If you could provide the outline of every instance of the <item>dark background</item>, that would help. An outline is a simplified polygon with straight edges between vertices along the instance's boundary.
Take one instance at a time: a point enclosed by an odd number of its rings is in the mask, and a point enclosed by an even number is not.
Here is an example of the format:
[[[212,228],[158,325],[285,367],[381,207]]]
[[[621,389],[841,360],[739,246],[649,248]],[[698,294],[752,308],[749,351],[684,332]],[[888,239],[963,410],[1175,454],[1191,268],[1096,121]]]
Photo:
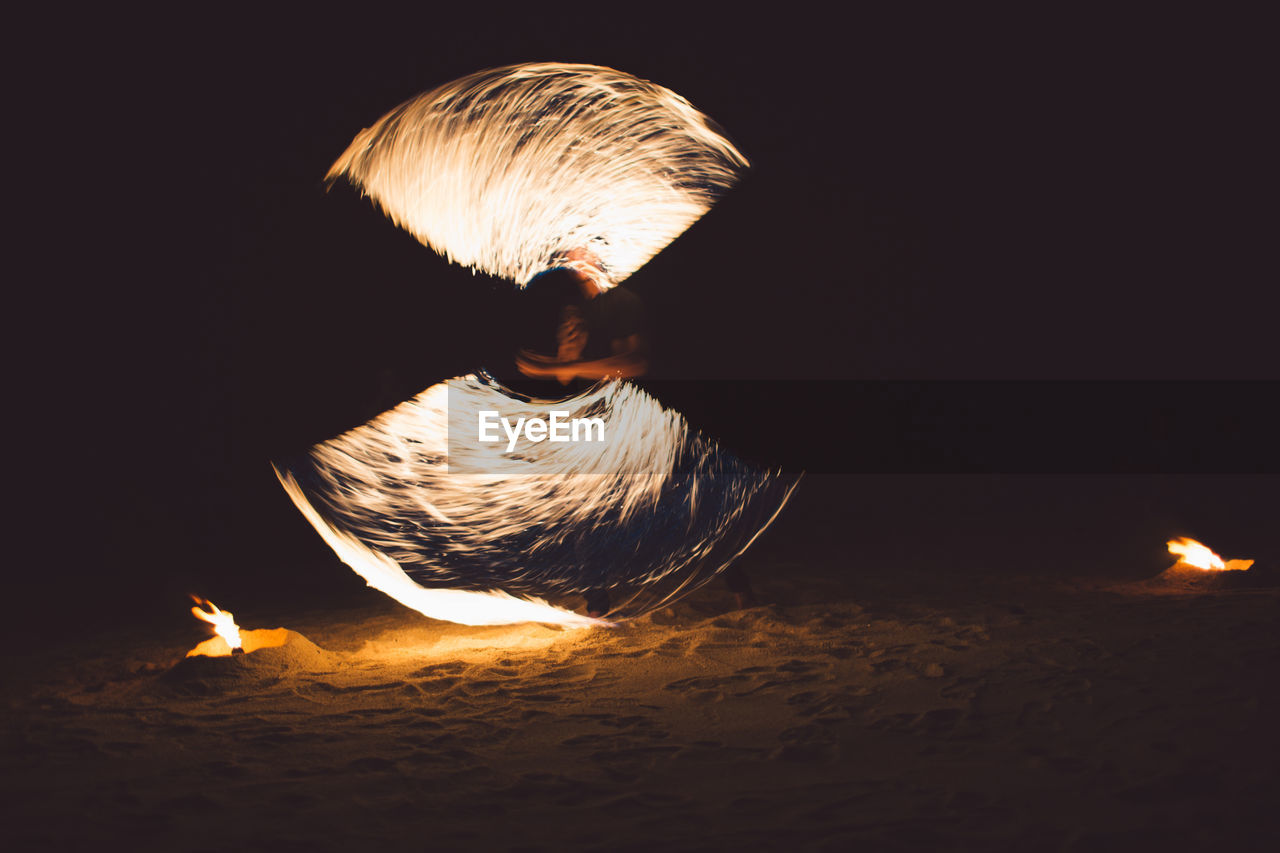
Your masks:
[[[485,320],[508,286],[448,264],[395,227],[346,184],[327,191],[321,177],[356,132],[408,97],[478,69],[532,60],[606,64],[672,88],[720,123],[752,162],[752,171],[714,210],[628,281],[652,315],[658,378],[703,381],[678,402],[690,419],[751,459],[815,473],[759,549],[758,572],[772,553],[806,554],[848,571],[875,571],[879,557],[952,561],[964,542],[995,547],[982,565],[1078,570],[1087,551],[1097,571],[1158,571],[1169,535],[1196,535],[1230,556],[1271,557],[1276,488],[1276,385],[1223,381],[1276,379],[1274,268],[1264,213],[1271,205],[1264,47],[1250,19],[1014,17],[914,12],[818,18],[792,7],[768,17],[689,17],[643,6],[556,17],[548,10],[338,18],[209,12],[202,20],[142,15],[14,27],[33,46],[12,105],[18,155],[11,198],[25,216],[32,265],[14,289],[17,451],[25,539],[35,548],[10,569],[27,616],[43,619],[56,600],[90,624],[95,601],[129,614],[179,606],[184,593],[282,601],[359,587],[286,501],[269,467],[445,377],[470,371],[495,334]],[[1103,454],[1061,453],[1085,427]],[[1185,380],[1212,400],[1169,407]],[[1087,541],[1077,552],[1056,545],[1066,531]]]

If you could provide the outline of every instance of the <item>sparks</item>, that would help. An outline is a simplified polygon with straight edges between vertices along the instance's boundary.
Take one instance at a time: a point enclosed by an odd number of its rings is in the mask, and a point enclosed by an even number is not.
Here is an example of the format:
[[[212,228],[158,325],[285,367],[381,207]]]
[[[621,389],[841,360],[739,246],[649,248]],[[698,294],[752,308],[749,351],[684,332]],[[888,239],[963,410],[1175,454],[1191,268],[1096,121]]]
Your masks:
[[[704,214],[748,166],[746,158],[685,99],[665,88],[609,68],[577,64],[535,63],[482,71],[420,95],[393,110],[358,135],[329,171],[330,181],[344,175],[364,190],[397,224],[453,262],[524,285],[538,272],[586,249],[609,271],[605,287],[623,281]]]

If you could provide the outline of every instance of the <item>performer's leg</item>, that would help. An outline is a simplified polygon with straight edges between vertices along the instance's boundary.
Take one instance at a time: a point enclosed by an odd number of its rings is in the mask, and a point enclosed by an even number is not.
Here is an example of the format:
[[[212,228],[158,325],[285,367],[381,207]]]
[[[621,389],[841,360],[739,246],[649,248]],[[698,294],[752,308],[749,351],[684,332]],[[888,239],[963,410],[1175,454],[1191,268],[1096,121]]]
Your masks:
[[[743,609],[757,606],[758,602],[749,578],[739,565],[731,565],[724,573],[726,584],[733,593],[738,608]]]

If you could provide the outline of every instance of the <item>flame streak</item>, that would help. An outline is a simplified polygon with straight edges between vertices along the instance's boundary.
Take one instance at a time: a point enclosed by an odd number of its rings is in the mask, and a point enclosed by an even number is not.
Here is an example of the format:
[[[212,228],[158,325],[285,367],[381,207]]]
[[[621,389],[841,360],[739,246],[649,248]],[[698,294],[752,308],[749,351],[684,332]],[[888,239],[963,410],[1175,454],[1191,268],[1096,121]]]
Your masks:
[[[744,465],[689,428],[681,418],[626,381],[604,383],[577,397],[554,403],[554,409],[603,415],[611,435],[608,444],[524,442],[509,456],[504,446],[449,440],[449,429],[475,431],[479,410],[498,410],[507,418],[548,412],[549,403],[519,399],[489,378],[470,376],[437,385],[365,425],[313,448],[306,463],[278,476],[298,508],[342,560],[375,587],[430,617],[471,624],[500,624],[519,621],[600,624],[596,621],[535,601],[512,598],[511,593],[543,596],[611,589],[632,597],[610,613],[627,618],[651,611],[702,585],[734,560],[776,516],[794,488],[794,481]],[[433,586],[469,587],[471,591],[421,588],[414,580]]]
[[[396,108],[359,134],[327,174],[330,181],[344,175],[361,187],[397,224],[452,261],[521,285],[573,251],[588,249],[602,261],[613,283],[621,282],[702,216],[748,165],[741,153],[682,97],[662,87],[621,72],[599,66],[540,63],[505,67],[476,73],[419,96]]]
[[[294,503],[336,553],[372,586],[428,616],[474,625],[534,621],[576,625],[602,624],[530,597],[611,589],[632,596],[611,612],[626,617],[652,610],[703,584],[737,557],[778,514],[796,484],[746,466],[689,430],[681,418],[626,382],[607,383],[554,407],[578,415],[604,418],[612,437],[607,446],[526,442],[516,454],[503,454],[501,446],[449,441],[450,430],[475,430],[478,411],[495,410],[510,418],[548,413],[545,402],[524,400],[485,377],[470,376],[433,387],[359,428],[313,448],[306,461],[276,473]],[[450,260],[523,285],[543,269],[576,264],[608,287],[628,277],[706,212],[737,180],[748,161],[686,100],[667,89],[606,67],[543,63],[481,71],[406,102],[360,133],[332,167],[327,178],[349,177],[399,225]]]
[[[242,640],[239,629],[231,612],[222,610],[209,601],[195,596],[190,597],[199,605],[190,609],[193,615],[200,619],[213,625],[216,633],[223,638],[231,649],[237,649],[242,647]]]
[[[1170,553],[1179,556],[1179,562],[1204,570],[1221,571],[1226,569],[1226,564],[1217,554],[1197,541],[1189,538],[1183,537],[1168,541],[1167,546]]]

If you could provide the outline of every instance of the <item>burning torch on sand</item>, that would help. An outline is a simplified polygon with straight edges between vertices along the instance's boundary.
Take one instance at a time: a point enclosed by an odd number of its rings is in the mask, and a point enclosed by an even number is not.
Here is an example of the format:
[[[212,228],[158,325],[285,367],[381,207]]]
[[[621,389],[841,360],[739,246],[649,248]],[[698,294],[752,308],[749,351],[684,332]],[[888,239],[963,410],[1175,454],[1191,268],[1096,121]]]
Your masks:
[[[208,600],[192,595],[191,599],[198,605],[190,609],[195,617],[212,625],[217,635],[222,638],[230,649],[230,653],[245,653],[239,627],[235,622],[232,612],[222,610]],[[192,650],[191,655],[197,652]]]
[[[1178,556],[1178,562],[1168,571],[1181,570],[1198,570],[1207,572],[1224,571],[1247,571],[1255,561],[1250,559],[1233,559],[1225,561],[1208,547],[1193,539],[1182,537],[1168,542],[1167,546],[1170,553]]]
[[[187,653],[187,657],[201,656],[218,657],[250,653],[258,649],[282,646],[287,642],[289,633],[285,628],[241,631],[230,611],[223,610],[208,600],[192,595],[192,600],[198,605],[191,608],[192,614],[201,621],[211,624],[217,634],[201,643]]]

